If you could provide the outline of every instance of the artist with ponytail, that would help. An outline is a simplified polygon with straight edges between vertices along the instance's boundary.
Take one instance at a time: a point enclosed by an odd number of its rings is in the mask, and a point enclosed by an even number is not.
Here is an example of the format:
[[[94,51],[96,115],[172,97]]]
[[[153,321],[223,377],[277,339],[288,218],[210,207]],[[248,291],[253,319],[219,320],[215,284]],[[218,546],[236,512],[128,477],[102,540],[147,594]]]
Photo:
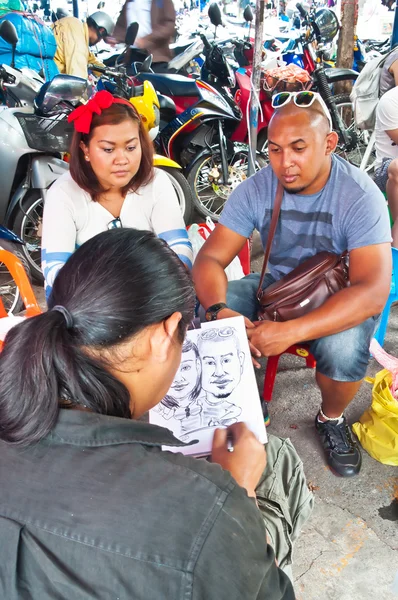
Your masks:
[[[107,91],[100,91],[86,104],[79,107],[70,114],[68,120],[74,124],[75,130],[70,150],[70,171],[59,178],[49,189],[44,207],[42,241],[42,267],[45,279],[46,295],[48,299],[56,274],[78,246],[98,233],[117,227],[130,227],[153,231],[156,235],[165,240],[189,269],[192,265],[192,251],[176,193],[166,173],[153,167],[153,145],[139,116],[132,104],[124,99],[115,97]]]
[[[194,313],[195,295],[189,272],[168,245],[151,232],[128,228],[109,230],[91,238],[72,255],[55,280],[47,312],[16,325],[8,333],[0,359],[0,599],[43,600],[178,600],[293,600],[293,588],[286,573],[291,561],[291,543],[310,511],[312,501],[299,460],[289,441],[270,436],[266,456],[264,448],[242,422],[233,424],[234,452],[229,452],[225,428],[215,432],[211,462],[161,450],[163,446],[184,446],[170,431],[148,423],[142,416],[164,398],[179,367],[185,333]],[[267,531],[283,570],[277,567],[274,551],[266,542]],[[276,510],[279,492],[285,508]],[[256,490],[261,500],[261,513],[255,501]],[[289,524],[281,517],[289,513]]]

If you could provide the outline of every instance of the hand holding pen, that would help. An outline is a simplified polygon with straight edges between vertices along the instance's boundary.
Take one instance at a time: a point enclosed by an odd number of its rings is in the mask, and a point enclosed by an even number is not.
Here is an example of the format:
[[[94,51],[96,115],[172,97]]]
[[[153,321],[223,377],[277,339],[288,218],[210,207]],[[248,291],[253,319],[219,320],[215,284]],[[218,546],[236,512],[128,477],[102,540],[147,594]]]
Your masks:
[[[247,427],[244,423],[236,423],[226,428],[220,429],[216,429],[213,440],[213,445],[211,458],[212,462],[220,464],[224,469],[228,470],[240,486],[245,488],[249,496],[255,497],[255,489],[266,465],[266,453],[264,447]]]

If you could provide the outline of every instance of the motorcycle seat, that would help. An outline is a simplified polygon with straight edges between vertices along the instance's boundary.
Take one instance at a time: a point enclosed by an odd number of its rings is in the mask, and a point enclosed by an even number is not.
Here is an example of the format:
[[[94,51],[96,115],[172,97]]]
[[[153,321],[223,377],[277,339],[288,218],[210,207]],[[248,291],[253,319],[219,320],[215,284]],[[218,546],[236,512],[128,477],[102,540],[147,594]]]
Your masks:
[[[325,74],[327,79],[329,83],[332,83],[345,80],[346,79],[353,80],[357,78],[359,74],[358,72],[352,69],[344,68],[325,68]]]
[[[198,89],[195,80],[180,75],[151,73],[139,73],[138,78],[142,81],[147,80],[152,83],[156,91],[167,96],[175,96],[192,97],[199,96]]]

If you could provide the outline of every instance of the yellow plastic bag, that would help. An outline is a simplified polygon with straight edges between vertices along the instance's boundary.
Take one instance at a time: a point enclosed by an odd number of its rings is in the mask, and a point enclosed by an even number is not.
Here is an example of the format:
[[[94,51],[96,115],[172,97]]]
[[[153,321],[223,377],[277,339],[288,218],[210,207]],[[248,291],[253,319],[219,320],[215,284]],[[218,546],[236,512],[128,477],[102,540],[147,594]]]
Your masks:
[[[392,373],[385,369],[377,373],[374,379],[367,378],[366,381],[373,383],[372,399],[372,403],[370,408],[364,412],[359,421],[353,425],[353,429],[359,440],[362,446],[370,455],[381,463],[394,466],[398,466],[398,401],[393,396],[390,390],[392,383]]]

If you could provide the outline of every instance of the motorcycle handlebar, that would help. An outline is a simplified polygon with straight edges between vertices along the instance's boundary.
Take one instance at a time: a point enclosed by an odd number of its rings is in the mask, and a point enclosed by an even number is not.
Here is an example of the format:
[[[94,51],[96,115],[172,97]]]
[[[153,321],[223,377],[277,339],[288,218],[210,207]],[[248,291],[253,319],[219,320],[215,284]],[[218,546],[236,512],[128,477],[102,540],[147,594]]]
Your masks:
[[[108,67],[104,67],[97,65],[90,64],[89,63],[88,68],[93,70],[104,74],[111,77],[111,76],[122,77],[126,74],[124,73]]]
[[[131,97],[142,96],[143,96],[144,92],[144,85],[136,85],[132,84],[130,89]]]
[[[15,78],[7,72],[8,71],[1,66],[0,67],[0,79],[2,80],[6,83],[12,84],[15,82]]]
[[[200,34],[200,37],[204,45],[205,49],[209,50],[210,48],[211,50],[211,45],[204,34]]]
[[[296,7],[300,14],[303,19],[306,19],[307,17],[307,12],[301,4],[302,3],[298,3],[297,2]]]
[[[251,43],[244,40],[231,40],[231,42],[235,47],[239,47],[242,46],[244,50],[245,49],[249,50],[252,48],[252,44]]]

